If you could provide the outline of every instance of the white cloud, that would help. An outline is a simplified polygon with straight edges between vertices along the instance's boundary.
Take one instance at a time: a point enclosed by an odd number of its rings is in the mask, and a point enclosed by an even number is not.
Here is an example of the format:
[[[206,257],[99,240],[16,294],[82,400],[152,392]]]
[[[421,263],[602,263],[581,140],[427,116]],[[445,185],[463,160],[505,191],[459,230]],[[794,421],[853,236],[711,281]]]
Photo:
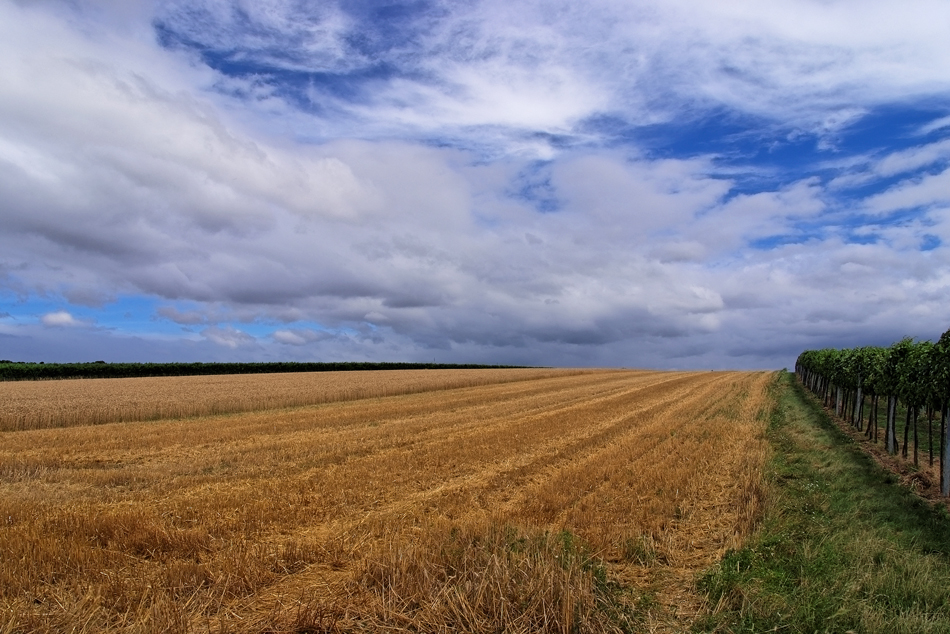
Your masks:
[[[946,116],[934,120],[920,127],[918,133],[922,135],[926,135],[936,131],[945,129],[950,127],[950,116]]]
[[[443,82],[435,85],[406,80],[395,80],[373,98],[372,102],[356,107],[356,112],[365,117],[432,132],[495,126],[506,128],[536,130],[552,133],[568,133],[583,118],[608,107],[609,103],[600,90],[565,68],[519,68],[494,60],[490,62],[459,64],[438,70]]]
[[[294,345],[298,346],[307,344],[309,342],[307,338],[293,331],[287,330],[279,330],[274,332],[273,337],[275,341],[283,344]]]
[[[941,0],[917,0],[908,5],[876,0],[697,3],[690,0],[594,0],[585,4],[545,0],[450,2],[405,7],[413,22],[373,22],[372,13],[347,3],[311,5],[281,0],[250,4],[235,12],[229,2],[167,3],[159,6],[159,23],[236,64],[247,62],[260,70],[256,79],[217,78],[221,88],[246,86],[238,91],[256,101],[233,109],[259,108],[262,126],[312,138],[416,138],[449,137],[462,144],[505,153],[522,147],[549,158],[558,148],[525,145],[525,133],[543,132],[570,135],[579,143],[596,139],[597,133],[575,127],[592,116],[615,115],[635,125],[692,117],[707,108],[724,107],[820,135],[823,146],[834,149],[836,133],[875,105],[946,93],[950,86],[950,52],[942,26],[950,17],[950,8]],[[267,70],[324,73],[298,96],[309,100],[320,116],[301,116],[286,95],[259,85]],[[341,91],[329,76],[345,82]],[[284,124],[271,119],[279,111]]]
[[[817,3],[809,1],[698,3],[687,0],[624,2],[606,0],[582,4],[563,2],[503,2],[491,0],[462,8],[454,6],[422,40],[416,56],[430,81],[399,81],[388,86],[384,100],[404,107],[380,112],[384,121],[392,121],[398,110],[403,116],[397,120],[422,127],[482,124],[548,129],[563,128],[589,115],[618,113],[636,124],[667,120],[690,113],[697,104],[720,105],[801,127],[827,137],[860,116],[869,106],[947,91],[950,86],[950,52],[942,25],[950,16],[946,3],[926,0],[899,6],[886,1]]]
[[[244,332],[229,326],[220,327],[216,326],[212,326],[202,330],[200,334],[203,338],[218,345],[232,349],[232,350],[241,347],[255,346],[257,340],[252,336]]]
[[[882,176],[890,176],[909,172],[940,162],[950,160],[950,139],[945,140],[889,154],[882,159],[876,167],[875,172]]]
[[[827,164],[828,168],[845,170],[843,174],[834,178],[830,184],[831,188],[844,188],[865,185],[880,179],[909,173],[950,160],[950,140],[943,140],[888,153],[878,157],[863,156],[851,157],[845,162],[832,162]]]
[[[765,3],[749,1],[699,4],[685,0],[659,3],[636,3],[628,19],[617,19],[616,32],[635,36],[647,23],[664,35],[652,40],[643,52],[659,70],[657,80],[669,82],[674,92],[701,90],[699,94],[743,111],[759,113],[783,121],[799,121],[804,125],[835,128],[849,119],[836,114],[855,110],[855,105],[896,100],[947,89],[950,50],[938,24],[950,14],[950,8],[942,2],[924,1],[898,6],[885,1],[869,2],[840,1],[823,3],[795,0]],[[653,10],[653,20],[637,20],[644,5]],[[616,4],[607,4],[616,12]]]
[[[40,318],[40,322],[47,327],[81,327],[88,326],[89,322],[77,319],[70,313],[66,311],[57,311],[45,314]]]
[[[640,160],[628,161],[619,156],[601,154],[562,161],[555,167],[552,181],[569,209],[583,215],[598,231],[610,227],[605,239],[620,238],[639,243],[653,240],[655,232],[679,228],[689,223],[700,213],[714,206],[731,187],[728,181],[709,177],[710,165],[705,160]]]
[[[111,193],[123,197],[105,209],[131,204],[158,214],[184,215],[183,222],[214,230],[244,230],[270,222],[266,208],[277,208],[305,216],[318,215],[347,218],[378,205],[370,189],[359,184],[348,165],[336,158],[261,144],[227,126],[209,100],[199,96],[201,88],[214,77],[194,70],[174,57],[130,40],[100,42],[69,30],[43,14],[26,11],[14,12],[5,7],[0,50],[6,62],[0,70],[4,88],[0,106],[5,118],[0,128],[0,156],[7,164],[7,171],[26,180],[25,187],[57,184],[56,189],[86,198]],[[24,32],[40,33],[42,44],[23,42]],[[123,56],[115,57],[112,49],[122,46]],[[154,209],[159,199],[164,209]],[[89,165],[76,165],[80,158]]]
[[[907,179],[882,192],[867,199],[865,205],[869,211],[879,214],[884,214],[900,210],[921,207],[927,208],[937,206],[942,210],[950,201],[950,169],[945,169],[937,174],[928,174]]]
[[[157,315],[161,317],[182,325],[196,325],[208,323],[209,316],[199,311],[179,311],[176,307],[164,306],[156,310]]]
[[[294,328],[292,329],[284,329],[275,331],[272,336],[275,341],[281,344],[296,346],[303,346],[319,342],[324,342],[338,338],[330,333],[301,328]]]
[[[284,0],[265,0],[230,2],[200,1],[168,2],[160,4],[159,17],[162,26],[206,47],[243,51],[235,59],[248,58],[259,64],[294,71],[325,72],[345,72],[370,62],[346,41],[353,26],[344,11],[331,3],[301,3]]]

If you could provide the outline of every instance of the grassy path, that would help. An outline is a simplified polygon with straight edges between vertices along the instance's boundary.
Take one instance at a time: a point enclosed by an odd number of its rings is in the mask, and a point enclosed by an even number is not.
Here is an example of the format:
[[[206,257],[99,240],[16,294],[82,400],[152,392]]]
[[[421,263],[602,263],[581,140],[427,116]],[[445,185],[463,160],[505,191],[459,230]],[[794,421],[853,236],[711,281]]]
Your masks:
[[[950,632],[950,518],[944,508],[935,507],[899,485],[896,477],[881,468],[831,422],[815,400],[801,389],[788,372],[775,386],[777,403],[768,432],[773,451],[769,469],[769,499],[763,524],[745,547],[726,556],[722,563],[703,577],[699,585],[709,593],[714,614],[693,625],[696,631],[735,632],[871,632],[906,633]]]

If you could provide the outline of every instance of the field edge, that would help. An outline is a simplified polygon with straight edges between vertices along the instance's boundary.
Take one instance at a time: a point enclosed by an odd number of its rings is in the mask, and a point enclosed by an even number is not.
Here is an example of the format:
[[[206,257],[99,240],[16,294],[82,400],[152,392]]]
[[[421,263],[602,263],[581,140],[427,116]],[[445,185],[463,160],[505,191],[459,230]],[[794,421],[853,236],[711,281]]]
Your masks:
[[[707,594],[711,612],[694,623],[693,632],[741,632],[764,631],[801,632],[837,631],[950,632],[950,599],[945,592],[950,583],[950,518],[944,506],[931,504],[900,484],[895,476],[881,467],[810,398],[790,372],[781,372],[775,385],[777,403],[769,423],[768,439],[774,450],[767,471],[769,494],[762,523],[744,548],[729,551],[722,561],[701,575],[696,586]]]

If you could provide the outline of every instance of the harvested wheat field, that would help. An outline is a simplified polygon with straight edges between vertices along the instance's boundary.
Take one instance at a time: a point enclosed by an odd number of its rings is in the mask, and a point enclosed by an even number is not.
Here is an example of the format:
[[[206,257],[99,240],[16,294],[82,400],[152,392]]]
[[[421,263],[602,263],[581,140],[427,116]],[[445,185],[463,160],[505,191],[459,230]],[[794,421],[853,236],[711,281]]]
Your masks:
[[[0,632],[66,631],[167,632],[552,632],[681,631],[705,605],[693,586],[694,576],[748,536],[760,511],[770,373],[597,371],[497,375],[463,388],[451,370],[415,392],[380,397],[367,372],[349,394],[374,396],[291,408],[181,419],[0,432]]]
[[[39,381],[0,381],[0,431],[7,431],[189,417],[290,407],[474,386],[585,372],[581,370],[549,369],[461,369],[452,371],[407,370],[195,376]]]

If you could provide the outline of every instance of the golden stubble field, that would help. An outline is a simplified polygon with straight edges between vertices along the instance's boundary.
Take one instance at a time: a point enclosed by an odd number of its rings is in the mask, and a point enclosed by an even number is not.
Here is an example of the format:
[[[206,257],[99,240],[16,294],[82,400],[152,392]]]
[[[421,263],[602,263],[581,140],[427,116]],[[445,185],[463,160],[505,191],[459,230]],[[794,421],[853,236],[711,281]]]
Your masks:
[[[586,372],[582,370],[548,369],[507,369],[503,370],[462,369],[448,371],[412,370],[193,376],[150,378],[0,382],[0,431],[9,431],[133,421],[155,420],[264,410],[441,390]]]
[[[476,378],[464,371],[423,371],[429,378],[387,377],[379,373],[309,375],[350,391],[319,404],[213,416],[91,425],[70,418],[71,427],[0,432],[0,632],[331,632],[335,631],[602,632],[632,630],[678,631],[706,607],[694,587],[694,576],[748,536],[761,510],[771,373],[703,372],[481,370]],[[43,382],[64,412],[67,383],[79,383],[78,392],[95,391],[97,381]],[[152,379],[156,391],[178,380]],[[8,396],[0,407],[21,412]],[[121,399],[123,382],[108,387]],[[410,384],[402,394],[391,382]],[[271,382],[280,374],[252,378]],[[37,425],[57,424],[48,416]]]

